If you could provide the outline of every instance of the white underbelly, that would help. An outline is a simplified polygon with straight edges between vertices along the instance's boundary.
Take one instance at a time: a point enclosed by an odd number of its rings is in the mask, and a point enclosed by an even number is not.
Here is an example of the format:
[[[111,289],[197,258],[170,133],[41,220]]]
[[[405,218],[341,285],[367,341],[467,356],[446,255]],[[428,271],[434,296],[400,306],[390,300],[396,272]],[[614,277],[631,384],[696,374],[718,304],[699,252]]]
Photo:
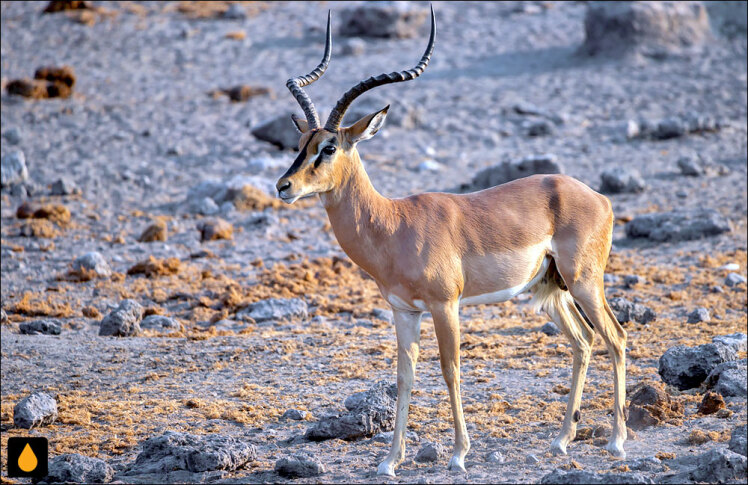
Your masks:
[[[493,304],[506,301],[520,294],[533,287],[545,274],[550,263],[551,258],[547,255],[543,260],[537,274],[528,282],[509,288],[504,289],[489,293],[460,298],[460,306],[484,304]]]

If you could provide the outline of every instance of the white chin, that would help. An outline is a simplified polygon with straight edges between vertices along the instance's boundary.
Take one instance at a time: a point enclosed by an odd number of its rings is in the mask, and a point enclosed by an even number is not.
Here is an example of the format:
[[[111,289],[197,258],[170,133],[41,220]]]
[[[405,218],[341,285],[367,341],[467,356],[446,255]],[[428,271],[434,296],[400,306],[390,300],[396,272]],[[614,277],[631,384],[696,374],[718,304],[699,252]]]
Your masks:
[[[300,196],[293,196],[295,197],[285,198],[281,198],[284,202],[290,205],[291,204],[292,204],[300,198]]]

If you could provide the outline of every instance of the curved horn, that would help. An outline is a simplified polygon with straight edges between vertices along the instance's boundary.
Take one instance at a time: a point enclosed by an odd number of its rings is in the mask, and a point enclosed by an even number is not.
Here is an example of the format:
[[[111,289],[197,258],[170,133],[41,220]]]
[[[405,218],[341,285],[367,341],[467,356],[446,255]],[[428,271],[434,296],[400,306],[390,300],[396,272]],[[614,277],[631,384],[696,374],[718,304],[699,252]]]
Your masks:
[[[309,74],[289,79],[286,84],[287,87],[299,103],[305,114],[310,129],[314,129],[319,127],[320,121],[312,101],[302,88],[319,79],[325,72],[329,63],[331,55],[331,14],[328,10],[328,18],[325,50],[323,58],[319,65]]]
[[[381,85],[411,80],[416,78],[421,75],[429,63],[434,47],[436,25],[434,12],[432,4],[431,9],[431,32],[429,42],[423,56],[415,67],[411,69],[398,72],[392,72],[388,74],[381,74],[375,77],[371,77],[361,82],[346,92],[333,109],[325,125],[325,130],[333,132],[337,131],[346,111],[352,102],[359,96],[369,90]]]

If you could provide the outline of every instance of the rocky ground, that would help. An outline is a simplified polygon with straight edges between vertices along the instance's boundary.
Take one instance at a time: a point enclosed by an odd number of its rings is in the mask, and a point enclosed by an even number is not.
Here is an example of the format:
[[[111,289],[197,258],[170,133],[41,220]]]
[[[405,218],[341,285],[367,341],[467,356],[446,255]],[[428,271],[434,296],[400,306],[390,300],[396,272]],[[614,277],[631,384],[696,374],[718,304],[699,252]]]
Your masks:
[[[334,55],[325,77],[307,90],[324,114],[344,91],[364,77],[413,65],[427,39],[426,3],[414,2],[388,14],[410,19],[391,32],[366,24],[350,38],[348,6],[319,2],[215,4],[114,2],[70,12],[42,14],[45,2],[2,2],[2,120],[2,477],[7,481],[7,437],[32,435],[49,437],[55,480],[160,482],[388,482],[374,473],[389,448],[392,403],[386,383],[395,383],[395,338],[387,308],[373,281],[348,260],[336,242],[323,209],[314,198],[286,207],[273,198],[273,184],[293,160],[295,136],[287,113],[300,111],[284,85],[287,78],[312,70],[322,54],[325,14],[332,7]],[[409,447],[395,482],[742,482],[745,478],[745,335],[746,331],[747,157],[746,31],[744,2],[716,2],[678,15],[682,35],[618,40],[591,36],[608,12],[590,15],[588,2],[435,3],[439,33],[431,65],[417,81],[378,88],[355,103],[348,119],[393,104],[384,130],[359,148],[374,185],[386,196],[398,197],[426,190],[472,190],[535,172],[562,171],[609,195],[617,217],[605,291],[628,332],[629,437],[626,460],[613,460],[602,448],[611,421],[612,367],[598,338],[585,389],[580,430],[566,457],[551,456],[548,445],[560,428],[571,372],[571,350],[566,340],[528,307],[529,294],[500,305],[462,309],[463,400],[472,444],[465,477],[445,471],[453,439],[449,407],[430,318],[423,324],[422,353],[409,422]],[[75,79],[46,72],[27,82],[35,99],[9,94],[13,80],[32,77],[40,66],[72,66]],[[321,421],[351,439],[310,440]],[[348,416],[377,416],[366,429],[340,427]],[[360,402],[345,398],[373,388]]]

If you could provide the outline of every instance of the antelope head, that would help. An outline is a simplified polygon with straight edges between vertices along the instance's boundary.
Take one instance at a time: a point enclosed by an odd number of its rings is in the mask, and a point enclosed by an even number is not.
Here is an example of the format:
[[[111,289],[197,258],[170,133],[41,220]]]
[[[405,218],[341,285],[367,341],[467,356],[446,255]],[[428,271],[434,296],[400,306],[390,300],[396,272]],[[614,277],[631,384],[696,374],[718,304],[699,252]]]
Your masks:
[[[428,64],[434,48],[435,32],[435,18],[432,6],[431,13],[431,33],[427,48],[417,65],[412,69],[371,77],[359,83],[348,91],[337,101],[324,126],[320,128],[320,121],[312,101],[302,88],[320,78],[329,64],[331,48],[330,14],[328,13],[327,31],[325,52],[322,61],[311,73],[288,80],[286,84],[304,111],[306,119],[301,119],[292,114],[292,120],[301,135],[299,143],[299,153],[291,166],[276,184],[279,197],[285,202],[290,204],[303,197],[331,192],[342,182],[351,166],[360,159],[355,145],[359,142],[373,137],[383,125],[389,106],[363,117],[351,126],[340,128],[341,122],[348,108],[357,97],[369,90],[381,85],[411,80],[421,75]]]

